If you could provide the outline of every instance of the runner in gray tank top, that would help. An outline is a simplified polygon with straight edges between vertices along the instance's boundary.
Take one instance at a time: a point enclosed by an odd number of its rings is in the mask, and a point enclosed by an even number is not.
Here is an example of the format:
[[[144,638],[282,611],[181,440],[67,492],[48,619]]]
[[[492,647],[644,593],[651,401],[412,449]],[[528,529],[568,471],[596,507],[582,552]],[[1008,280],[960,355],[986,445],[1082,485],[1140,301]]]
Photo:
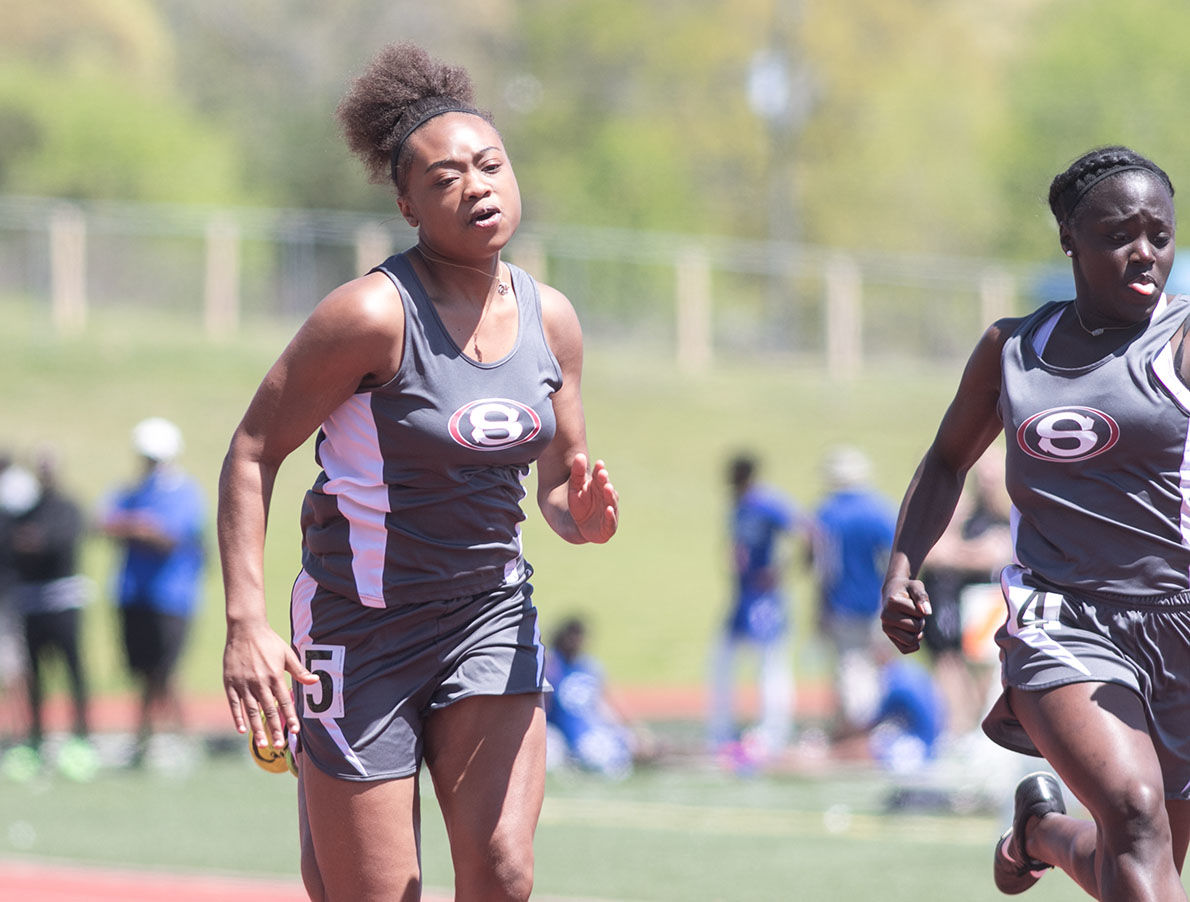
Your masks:
[[[602,461],[588,462],[580,382],[583,339],[568,299],[499,258],[520,221],[520,193],[500,135],[476,106],[466,71],[431,60],[420,48],[405,43],[383,49],[338,107],[344,135],[375,179],[395,186],[399,210],[419,234],[416,246],[330,293],[318,306],[268,373],[232,439],[220,483],[219,530],[227,609],[224,683],[234,724],[257,745],[296,749],[302,876],[311,898],[416,900],[421,894],[419,771],[424,763],[431,775],[451,846],[456,898],[528,899],[533,877],[533,836],[544,794],[545,752],[543,649],[520,537],[522,481],[536,460],[539,508],[552,529],[570,543],[607,542],[618,528],[618,497]],[[262,573],[265,522],[277,469],[314,431],[320,473],[302,505],[303,560],[291,597],[292,643],[284,642],[268,625]]]
[[[514,346],[500,359],[482,363],[458,351],[409,260],[419,258],[416,251],[391,257],[374,271],[385,274],[400,294],[405,324],[402,368],[389,383],[359,393],[329,416],[316,437],[316,457],[322,471],[302,506],[303,567],[322,587],[375,608],[456,597],[492,588],[523,574],[519,528],[524,478],[533,462],[554,438],[555,422],[551,397],[562,386],[562,373],[544,335],[537,284],[521,269],[508,264],[517,318]],[[378,489],[384,496],[379,504],[370,502],[370,494]],[[380,566],[361,567],[360,560],[375,560]]]
[[[906,493],[884,588],[883,628],[903,654],[917,650],[931,603],[916,575],[954,510],[966,473],[1002,431],[1005,438],[1006,484],[1013,502],[1014,559],[1001,576],[1008,615],[996,638],[1002,653],[1004,691],[984,722],[984,731],[1001,746],[1045,758],[1058,776],[1044,770],[1026,776],[1016,787],[1012,825],[996,843],[992,869],[996,886],[1007,895],[1024,892],[1049,868],[1059,866],[1095,899],[1186,900],[1180,876],[1190,837],[1190,515],[1190,354],[1186,354],[1190,300],[1163,293],[1174,259],[1175,218],[1172,183],[1156,164],[1125,147],[1106,147],[1086,153],[1053,180],[1049,196],[1062,247],[1072,264],[1076,297],[990,326],[972,354],[955,396]],[[1058,777],[1089,811],[1094,820],[1068,817]]]

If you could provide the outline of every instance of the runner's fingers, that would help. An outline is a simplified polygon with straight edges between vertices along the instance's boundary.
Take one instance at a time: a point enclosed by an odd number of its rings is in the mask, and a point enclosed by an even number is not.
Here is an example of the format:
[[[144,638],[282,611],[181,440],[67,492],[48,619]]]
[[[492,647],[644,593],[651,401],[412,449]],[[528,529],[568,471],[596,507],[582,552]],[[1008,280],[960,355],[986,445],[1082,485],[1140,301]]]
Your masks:
[[[276,703],[272,693],[267,691],[247,689],[240,700],[240,704],[246,717],[246,732],[250,731],[256,744],[261,747],[269,744],[268,733],[273,732],[273,726],[270,722],[270,711],[272,715],[271,720],[279,723]]]
[[[260,737],[261,743],[267,742],[279,748],[285,746],[285,721],[281,712],[281,705],[275,697],[270,697],[260,706],[259,715],[262,726],[262,732]]]
[[[262,712],[272,738],[272,744],[279,748],[284,747],[287,742],[286,729],[296,733],[300,728],[292,693],[286,682],[277,680],[271,688],[262,707]]]
[[[232,686],[226,686],[226,692],[230,711],[236,731],[242,734],[247,732],[247,722],[241,700],[237,691]]]
[[[922,635],[922,625],[920,621],[916,622],[902,620],[894,622],[886,619],[882,624],[884,633],[902,653],[910,653],[918,649]]]
[[[291,693],[286,690],[277,695],[279,710],[279,715],[281,719],[290,732],[297,733],[300,729],[300,722],[297,713],[297,709]]]

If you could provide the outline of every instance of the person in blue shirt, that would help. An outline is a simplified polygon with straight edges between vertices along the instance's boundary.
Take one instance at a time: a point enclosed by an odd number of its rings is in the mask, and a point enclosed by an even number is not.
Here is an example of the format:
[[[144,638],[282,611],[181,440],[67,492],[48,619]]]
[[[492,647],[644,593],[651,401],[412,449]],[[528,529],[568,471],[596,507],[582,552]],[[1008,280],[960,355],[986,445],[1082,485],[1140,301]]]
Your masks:
[[[142,755],[152,733],[167,721],[176,730],[184,729],[183,707],[175,686],[175,672],[200,598],[205,559],[203,537],[207,506],[200,486],[175,464],[183,446],[181,431],[170,421],[154,416],[137,424],[132,433],[133,445],[144,466],[138,482],[114,492],[101,517],[101,530],[120,545],[123,556],[116,584],[116,600],[120,612],[124,647],[129,667],[141,685],[141,697],[138,750]]]
[[[924,667],[900,660],[889,660],[880,670],[881,697],[869,738],[869,745],[873,757],[887,768],[906,773],[936,757],[939,741],[946,723],[945,706],[931,672]]]
[[[652,742],[647,733],[634,727],[607,695],[602,667],[585,650],[587,630],[584,621],[577,617],[568,617],[555,631],[546,656],[545,676],[554,690],[545,696],[548,758],[554,762],[565,761],[585,770],[614,778],[622,778],[629,775],[637,761],[652,757]]]
[[[829,492],[816,510],[813,546],[813,558],[820,591],[820,631],[834,646],[836,661],[834,682],[839,716],[838,729],[848,734],[872,722],[880,700],[879,672],[872,653],[878,635],[883,579],[895,531],[896,513],[891,504],[868,486],[871,468],[869,458],[856,448],[844,446],[832,450],[824,460],[823,472]]]
[[[729,462],[728,479],[732,495],[730,527],[733,592],[731,606],[712,653],[710,713],[708,728],[711,749],[734,764],[759,764],[781,753],[790,738],[794,703],[794,681],[788,646],[789,625],[788,600],[782,585],[783,566],[790,555],[782,543],[801,532],[802,520],[794,505],[774,489],[756,483],[758,460],[750,453],[739,454]],[[733,680],[737,655],[746,648],[758,656],[759,719],[756,725],[737,738],[736,733]]]

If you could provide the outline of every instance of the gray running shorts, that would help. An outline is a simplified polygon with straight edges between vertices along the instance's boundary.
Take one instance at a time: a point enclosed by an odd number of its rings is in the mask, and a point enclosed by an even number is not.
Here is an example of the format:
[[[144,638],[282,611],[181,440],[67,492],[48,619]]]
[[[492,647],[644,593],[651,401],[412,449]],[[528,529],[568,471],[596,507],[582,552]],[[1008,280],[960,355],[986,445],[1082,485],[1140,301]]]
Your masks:
[[[1032,585],[1027,572],[1014,565],[1005,570],[1001,580],[1009,614],[997,634],[1004,686],[1026,691],[1037,691],[1079,682],[1116,683],[1130,688],[1140,697],[1146,712],[1150,734],[1161,763],[1167,799],[1190,799],[1190,592],[1168,597],[1120,601],[1084,597]],[[1023,754],[1040,755],[1013,713],[1005,695],[1001,695],[982,724],[985,733],[998,744]]]
[[[470,696],[526,694],[544,691],[544,650],[528,581],[461,598],[375,609],[322,589],[304,570],[295,581],[291,604],[293,644],[304,665],[321,679],[316,685],[293,684],[301,724],[300,745],[304,759],[326,773],[342,779],[368,781],[407,777],[417,772],[422,759],[424,722],[434,711]]]

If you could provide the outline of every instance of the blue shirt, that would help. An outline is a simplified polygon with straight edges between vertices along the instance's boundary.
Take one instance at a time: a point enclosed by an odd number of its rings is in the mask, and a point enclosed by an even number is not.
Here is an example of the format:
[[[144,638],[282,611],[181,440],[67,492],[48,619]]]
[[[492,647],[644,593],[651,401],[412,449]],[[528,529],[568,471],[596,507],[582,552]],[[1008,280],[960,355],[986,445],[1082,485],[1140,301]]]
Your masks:
[[[193,479],[176,469],[158,467],[150,472],[140,483],[116,493],[109,505],[109,512],[120,514],[135,513],[150,520],[156,528],[175,542],[171,549],[164,551],[141,542],[124,542],[125,555],[117,583],[117,601],[119,606],[142,605],[176,616],[192,616],[198,602],[204,562],[203,531],[205,520],[205,502],[199,486]]]
[[[847,617],[865,617],[879,612],[884,573],[895,530],[895,514],[890,504],[874,492],[858,489],[849,489],[836,492],[827,497],[817,511],[815,557],[826,614]]]
[[[630,733],[625,727],[609,718],[603,694],[603,679],[601,669],[593,659],[583,654],[569,660],[553,649],[547,656],[546,677],[555,690],[546,697],[546,719],[565,737],[569,755],[584,768],[610,775],[626,775],[633,763]]]
[[[875,722],[894,724],[899,730],[920,740],[928,754],[932,755],[944,724],[944,707],[931,674],[923,667],[903,661],[894,661],[884,668],[880,676],[883,684],[881,703]]]
[[[784,632],[786,625],[785,600],[780,588],[776,557],[778,537],[793,530],[796,520],[795,509],[778,494],[765,488],[753,486],[748,488],[738,499],[732,512],[731,530],[734,559],[735,596],[730,625],[731,634],[761,640],[772,639]]]

